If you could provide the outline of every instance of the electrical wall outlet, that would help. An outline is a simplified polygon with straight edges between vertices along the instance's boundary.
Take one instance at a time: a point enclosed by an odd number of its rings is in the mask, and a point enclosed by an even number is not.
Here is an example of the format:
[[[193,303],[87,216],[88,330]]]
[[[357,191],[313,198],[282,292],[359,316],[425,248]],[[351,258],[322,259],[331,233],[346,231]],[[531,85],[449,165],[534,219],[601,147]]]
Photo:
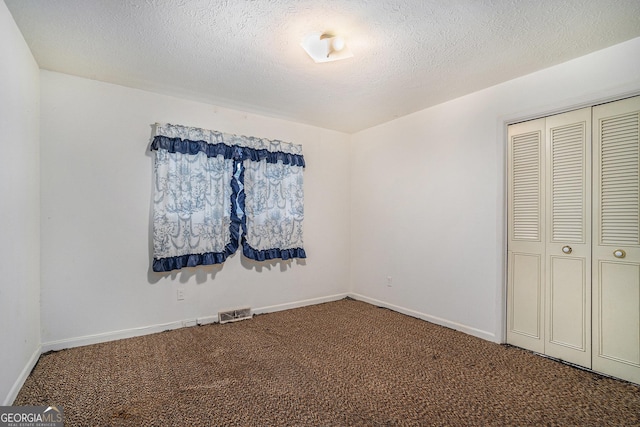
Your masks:
[[[177,300],[180,301],[185,299],[185,291],[183,288],[179,288],[178,290],[177,288]]]
[[[393,280],[392,276],[387,276],[387,287],[392,287],[393,285]]]

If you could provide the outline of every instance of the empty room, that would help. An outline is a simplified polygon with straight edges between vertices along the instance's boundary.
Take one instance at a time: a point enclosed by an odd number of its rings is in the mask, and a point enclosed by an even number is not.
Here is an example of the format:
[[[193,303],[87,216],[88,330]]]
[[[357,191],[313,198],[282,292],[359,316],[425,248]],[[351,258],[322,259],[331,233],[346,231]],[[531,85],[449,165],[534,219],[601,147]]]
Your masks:
[[[640,1],[636,0],[396,0],[0,0],[0,199],[0,339],[0,426],[43,420],[51,425],[237,425],[363,425],[640,425]]]

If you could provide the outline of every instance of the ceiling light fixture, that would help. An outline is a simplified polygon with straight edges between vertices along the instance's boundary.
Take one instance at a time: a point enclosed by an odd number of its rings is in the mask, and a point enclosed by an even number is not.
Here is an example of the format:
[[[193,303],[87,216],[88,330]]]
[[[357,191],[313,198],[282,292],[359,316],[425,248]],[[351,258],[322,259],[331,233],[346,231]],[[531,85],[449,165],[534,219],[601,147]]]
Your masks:
[[[348,48],[343,37],[328,33],[314,32],[305,36],[301,44],[301,45],[310,57],[317,63],[329,62],[353,57],[353,53]]]

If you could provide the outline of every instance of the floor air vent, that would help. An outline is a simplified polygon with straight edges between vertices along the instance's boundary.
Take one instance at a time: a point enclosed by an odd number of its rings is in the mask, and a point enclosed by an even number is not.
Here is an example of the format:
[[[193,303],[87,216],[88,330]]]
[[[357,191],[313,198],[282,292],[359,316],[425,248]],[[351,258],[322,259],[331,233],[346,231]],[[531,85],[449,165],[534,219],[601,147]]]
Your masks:
[[[222,312],[219,312],[218,316],[220,324],[248,319],[252,318],[251,308],[244,308]]]

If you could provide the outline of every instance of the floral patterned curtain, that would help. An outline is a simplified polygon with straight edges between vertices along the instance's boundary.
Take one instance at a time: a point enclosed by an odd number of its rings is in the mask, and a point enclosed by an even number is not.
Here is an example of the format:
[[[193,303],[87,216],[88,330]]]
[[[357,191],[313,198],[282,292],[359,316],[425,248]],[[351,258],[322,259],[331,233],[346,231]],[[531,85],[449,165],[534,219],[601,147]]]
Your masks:
[[[245,256],[258,261],[273,259],[307,258],[303,246],[304,195],[303,188],[303,170],[305,165],[301,146],[280,141],[232,135],[201,129],[167,124],[157,125],[151,149],[154,153],[153,271],[162,272],[188,267],[221,263],[241,245]]]

